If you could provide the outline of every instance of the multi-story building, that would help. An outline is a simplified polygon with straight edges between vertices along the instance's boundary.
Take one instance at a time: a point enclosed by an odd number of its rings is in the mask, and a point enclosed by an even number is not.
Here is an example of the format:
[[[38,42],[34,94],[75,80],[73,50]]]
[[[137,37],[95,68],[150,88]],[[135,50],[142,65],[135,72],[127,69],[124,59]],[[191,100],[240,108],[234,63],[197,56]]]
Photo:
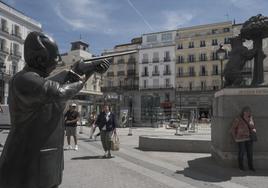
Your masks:
[[[141,99],[141,106],[140,121],[151,121],[151,123],[162,113],[161,109],[165,109],[165,115],[170,115],[173,102],[174,102],[175,74],[175,42],[176,30],[167,31],[145,34],[142,35],[142,43],[140,47],[139,54],[139,78],[140,76],[139,84]]]
[[[199,116],[209,116],[212,103],[212,99],[214,92],[222,87],[223,81],[221,74],[224,69],[224,65],[227,63],[228,53],[231,49],[230,42],[230,38],[233,37],[232,21],[225,22],[182,28],[178,28],[176,36],[176,91],[175,89],[176,97],[176,106],[179,111],[188,111],[195,110]],[[217,51],[221,43],[226,51],[225,61],[224,59],[222,64],[217,55]]]
[[[113,58],[111,65],[107,72],[103,76],[103,84],[102,91],[104,92],[104,96],[105,102],[109,102],[112,106],[116,114],[120,117],[120,111],[127,112],[129,116],[133,117],[134,122],[138,119],[140,113],[140,109],[139,104],[140,104],[138,88],[138,83],[139,79],[138,75],[139,71],[138,60],[138,49],[141,43],[142,38],[135,38],[131,40],[131,43],[122,44],[120,45],[116,45],[113,49],[104,51],[103,55],[107,55],[117,53],[130,51],[137,50],[137,53],[129,54],[130,55],[117,56]]]
[[[23,55],[24,53],[24,41],[29,32],[34,31],[41,31],[41,24],[33,19],[25,15],[21,12],[10,6],[0,1],[0,92],[1,102],[5,104],[7,103],[8,89],[8,82],[12,75],[19,71],[24,67],[25,63]]]
[[[102,77],[100,74],[94,73],[88,80],[84,86],[84,87],[72,100],[72,102],[75,102],[78,106],[78,111],[80,112],[82,119],[84,118],[88,118],[89,114],[93,111],[95,111],[99,112],[100,110],[100,103],[98,103],[100,97],[101,99],[102,97],[101,87],[102,81]],[[60,71],[61,69],[68,68],[73,64],[81,59],[88,59],[92,58],[92,54],[89,51],[89,45],[83,41],[79,40],[71,43],[71,50],[67,53],[61,55],[62,57],[62,61],[64,62],[65,66],[57,68],[56,72]]]

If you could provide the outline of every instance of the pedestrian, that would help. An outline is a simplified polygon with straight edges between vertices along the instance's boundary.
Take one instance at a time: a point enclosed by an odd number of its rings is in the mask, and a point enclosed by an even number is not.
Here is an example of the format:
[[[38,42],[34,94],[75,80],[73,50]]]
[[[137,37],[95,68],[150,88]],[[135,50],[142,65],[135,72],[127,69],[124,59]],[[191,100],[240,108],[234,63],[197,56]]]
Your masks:
[[[108,104],[105,104],[103,107],[103,111],[99,114],[96,121],[96,125],[100,128],[100,133],[102,145],[105,153],[103,157],[106,158],[110,158],[112,157],[111,153],[111,149],[112,135],[115,134],[116,134],[117,121],[114,113],[111,112]]]
[[[77,137],[77,127],[80,116],[79,112],[76,109],[77,104],[73,103],[69,106],[69,110],[66,112],[65,117],[65,125],[66,129],[67,143],[68,144],[67,149],[72,149],[71,142],[71,136],[73,136],[75,145],[74,149],[77,151],[78,150]]]
[[[243,171],[245,170],[243,161],[244,157],[244,154],[247,153],[247,156],[248,166],[250,170],[255,171],[253,163],[253,141],[250,137],[250,132],[252,131],[256,133],[256,127],[253,121],[252,115],[250,107],[246,106],[247,107],[243,107],[240,116],[239,116],[233,121],[231,129],[231,132],[235,141],[238,145],[238,161],[239,169]]]
[[[87,80],[94,72],[103,73],[108,69],[109,65],[108,61],[94,62],[87,64],[82,61],[75,63],[71,70],[64,70],[53,75],[50,74],[61,60],[56,42],[50,37],[41,32],[34,31],[29,33],[24,41],[24,55],[25,65],[23,69],[14,75],[10,80],[8,101],[10,113],[11,124],[11,128],[5,143],[0,159],[0,187],[3,188],[56,188],[61,184],[63,168],[64,118],[63,113],[67,101],[76,95],[84,86]]]

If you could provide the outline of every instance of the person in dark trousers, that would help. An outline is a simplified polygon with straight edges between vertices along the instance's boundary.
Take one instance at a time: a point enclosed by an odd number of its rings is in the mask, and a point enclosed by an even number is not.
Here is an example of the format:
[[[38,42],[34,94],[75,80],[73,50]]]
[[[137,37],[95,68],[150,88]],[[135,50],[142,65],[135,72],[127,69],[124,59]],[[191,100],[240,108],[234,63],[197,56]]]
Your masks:
[[[71,142],[71,136],[73,136],[75,145],[74,149],[77,151],[78,150],[77,137],[77,123],[79,120],[80,115],[78,111],[76,110],[76,106],[78,106],[74,103],[69,106],[69,110],[66,112],[65,117],[65,126],[66,130],[67,142],[68,144],[67,149],[72,149]]]
[[[247,106],[243,108],[241,113],[240,116],[235,119],[232,124],[231,131],[232,134],[234,139],[238,144],[238,161],[239,169],[243,171],[245,170],[243,162],[244,162],[244,154],[247,153],[248,166],[250,170],[255,171],[255,169],[253,163],[253,142],[250,138],[250,131],[252,131],[256,132],[256,127],[253,121],[250,107]]]
[[[117,121],[115,115],[110,110],[109,105],[105,104],[103,107],[103,111],[98,115],[96,122],[96,124],[100,129],[101,135],[100,133],[102,145],[105,153],[103,157],[106,158],[110,158],[112,157],[111,152],[111,139],[113,134],[116,134]]]
[[[10,79],[8,100],[11,122],[11,128],[0,157],[0,188],[56,188],[61,184],[63,168],[64,118],[63,114],[67,101],[77,94],[83,88],[86,81],[94,72],[103,73],[108,69],[109,65],[106,61],[92,63],[86,65],[87,69],[84,69],[86,63],[82,61],[75,63],[71,70],[64,70],[52,76],[49,75],[56,67],[61,58],[58,49],[56,42],[51,38],[43,33],[34,31],[29,33],[24,42],[24,57],[26,64],[24,68]]]

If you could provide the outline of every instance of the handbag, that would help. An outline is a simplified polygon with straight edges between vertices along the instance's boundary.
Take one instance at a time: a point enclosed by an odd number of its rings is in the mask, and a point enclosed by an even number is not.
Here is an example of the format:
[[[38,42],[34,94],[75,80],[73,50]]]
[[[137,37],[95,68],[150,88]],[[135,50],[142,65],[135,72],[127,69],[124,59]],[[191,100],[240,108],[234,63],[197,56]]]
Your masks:
[[[120,147],[120,145],[119,138],[117,134],[113,134],[112,138],[111,149],[113,151],[118,151]]]
[[[243,118],[242,118],[245,123],[247,124],[249,131],[249,136],[251,141],[255,142],[259,139],[257,139],[257,135],[256,132],[252,131],[252,129],[250,127],[248,122]]]

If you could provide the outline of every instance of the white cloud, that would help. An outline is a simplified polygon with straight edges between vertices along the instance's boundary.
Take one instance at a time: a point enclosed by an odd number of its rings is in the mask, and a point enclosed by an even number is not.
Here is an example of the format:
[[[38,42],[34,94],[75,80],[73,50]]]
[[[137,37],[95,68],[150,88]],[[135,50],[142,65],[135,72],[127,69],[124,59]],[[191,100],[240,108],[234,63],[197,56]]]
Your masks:
[[[191,21],[194,17],[194,14],[188,13],[190,12],[181,11],[177,10],[179,11],[164,11],[162,12],[164,19],[163,17],[164,22],[161,28],[168,30],[175,29],[184,25]]]
[[[102,31],[106,28],[104,27],[109,25],[110,19],[109,15],[114,6],[111,5],[103,4],[102,5],[100,1],[96,0],[81,0],[77,1],[71,0],[59,0],[54,6],[54,10],[59,17],[66,23],[71,26],[73,30],[95,31],[97,32]]]

